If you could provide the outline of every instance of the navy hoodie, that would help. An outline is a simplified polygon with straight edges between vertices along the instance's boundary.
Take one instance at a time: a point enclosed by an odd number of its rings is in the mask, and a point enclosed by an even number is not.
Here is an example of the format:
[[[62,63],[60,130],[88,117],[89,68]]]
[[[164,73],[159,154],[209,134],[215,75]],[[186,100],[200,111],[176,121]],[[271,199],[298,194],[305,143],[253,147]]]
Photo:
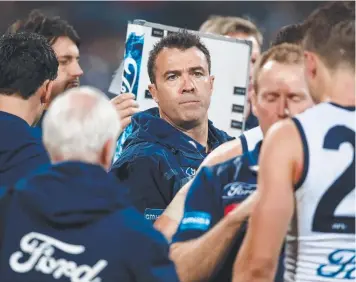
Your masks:
[[[0,111],[0,186],[6,186],[14,184],[18,180],[26,176],[31,172],[44,164],[49,164],[50,160],[44,147],[40,135],[37,128],[33,128],[28,125],[26,121],[17,116],[4,112]]]
[[[206,148],[185,134],[174,127],[164,120],[160,118],[158,108],[154,108],[135,114],[132,118],[132,124],[133,132],[125,142],[123,146],[123,151],[119,158],[114,164],[111,171],[129,190],[129,194],[133,203],[140,212],[144,213],[146,219],[155,220],[163,211],[171,201],[181,187],[191,179],[202,162],[207,155]],[[208,143],[211,149],[214,149],[223,143],[234,138],[232,138],[224,132],[215,128],[209,120]]]
[[[118,185],[117,180],[108,174],[99,166],[77,162],[64,162],[47,168],[41,172],[35,173],[29,178],[20,181],[11,190],[5,214],[4,232],[1,253],[0,276],[2,282],[59,281],[93,282],[130,281],[178,281],[174,266],[168,257],[168,245],[164,237],[149,224],[130,204],[126,199],[122,189],[117,189]]]

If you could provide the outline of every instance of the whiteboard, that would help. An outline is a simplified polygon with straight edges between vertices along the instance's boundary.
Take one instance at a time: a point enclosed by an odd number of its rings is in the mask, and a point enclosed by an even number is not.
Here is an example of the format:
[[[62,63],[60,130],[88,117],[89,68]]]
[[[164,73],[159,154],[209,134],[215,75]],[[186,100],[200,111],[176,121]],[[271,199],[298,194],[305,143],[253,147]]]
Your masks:
[[[215,76],[214,87],[210,107],[208,113],[209,118],[217,128],[223,130],[232,136],[238,137],[244,129],[244,113],[246,102],[246,97],[249,80],[249,65],[251,53],[251,42],[247,40],[241,40],[218,35],[210,34],[189,30],[191,32],[199,35],[202,41],[209,50],[211,57],[211,74]],[[123,62],[114,77],[109,89],[111,93],[118,94],[128,92],[135,94],[140,110],[145,110],[153,107],[157,107],[148,90],[148,86],[150,82],[147,70],[147,64],[149,56],[149,52],[153,49],[154,44],[169,33],[181,31],[182,29],[175,27],[152,23],[141,20],[135,20],[128,23],[125,45],[125,53]],[[131,132],[129,127],[120,138],[123,139],[118,144],[123,142]]]

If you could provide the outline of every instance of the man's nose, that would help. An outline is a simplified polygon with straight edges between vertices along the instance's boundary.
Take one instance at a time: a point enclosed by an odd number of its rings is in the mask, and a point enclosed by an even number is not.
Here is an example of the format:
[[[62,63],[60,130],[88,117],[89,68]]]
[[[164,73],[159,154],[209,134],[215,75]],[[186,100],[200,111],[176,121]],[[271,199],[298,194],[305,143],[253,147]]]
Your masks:
[[[182,89],[182,93],[187,92],[189,92],[190,93],[195,91],[195,85],[190,75],[184,75],[182,76],[183,82]]]
[[[286,118],[290,116],[290,111],[288,107],[287,99],[283,97],[282,97],[279,102],[278,109],[278,116],[281,118]]]
[[[83,75],[83,71],[78,61],[74,61],[70,70],[70,75],[74,77],[79,77]]]

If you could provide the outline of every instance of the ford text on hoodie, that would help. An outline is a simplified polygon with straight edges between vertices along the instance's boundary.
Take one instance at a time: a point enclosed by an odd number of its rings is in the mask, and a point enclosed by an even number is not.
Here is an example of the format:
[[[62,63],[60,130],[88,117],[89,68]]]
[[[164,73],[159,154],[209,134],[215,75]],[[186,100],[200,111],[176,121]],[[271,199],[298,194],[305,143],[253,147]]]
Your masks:
[[[98,282],[129,281],[178,281],[174,266],[168,257],[168,244],[162,235],[151,226],[130,204],[125,197],[124,189],[118,189],[118,181],[99,166],[77,162],[64,162],[46,168],[19,182],[11,189],[8,197],[4,226],[0,227],[4,233],[0,256],[0,276],[2,282],[55,281]],[[0,205],[5,202],[0,200]]]
[[[207,155],[206,148],[185,134],[174,127],[164,120],[160,118],[158,108],[154,108],[135,114],[132,118],[132,122],[133,132],[123,145],[123,152],[119,158],[114,164],[111,171],[129,190],[129,195],[133,203],[140,212],[143,213],[146,219],[154,221],[163,211],[168,205],[181,187],[191,179],[202,162]],[[224,142],[234,139],[226,133],[214,127],[209,120],[208,143],[211,149],[214,149]]]

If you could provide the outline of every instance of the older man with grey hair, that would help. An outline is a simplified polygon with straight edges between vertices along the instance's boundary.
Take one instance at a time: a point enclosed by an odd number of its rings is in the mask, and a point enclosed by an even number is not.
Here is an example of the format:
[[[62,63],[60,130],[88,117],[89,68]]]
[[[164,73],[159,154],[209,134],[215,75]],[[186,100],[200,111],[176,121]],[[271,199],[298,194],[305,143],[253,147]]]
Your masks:
[[[0,206],[2,218],[0,225],[2,247],[0,251],[0,277],[5,281],[75,281],[79,282],[94,281],[178,281],[174,266],[168,257],[168,245],[164,237],[149,224],[130,204],[126,199],[124,189],[118,189],[119,184],[115,178],[107,174],[113,156],[115,143],[120,130],[119,115],[106,96],[98,90],[88,87],[80,87],[69,90],[56,98],[50,106],[43,123],[43,139],[52,162],[49,166],[43,167],[28,178],[20,181],[13,187],[0,191]]]
[[[120,132],[120,123],[118,114],[113,107],[109,105],[108,100],[100,91],[90,87],[82,87],[77,89],[73,89],[64,94],[48,112],[43,121],[43,140],[50,156],[53,161],[72,160],[78,160],[90,163],[96,163],[102,166],[107,170],[111,164],[112,154],[113,156],[117,138]]]

